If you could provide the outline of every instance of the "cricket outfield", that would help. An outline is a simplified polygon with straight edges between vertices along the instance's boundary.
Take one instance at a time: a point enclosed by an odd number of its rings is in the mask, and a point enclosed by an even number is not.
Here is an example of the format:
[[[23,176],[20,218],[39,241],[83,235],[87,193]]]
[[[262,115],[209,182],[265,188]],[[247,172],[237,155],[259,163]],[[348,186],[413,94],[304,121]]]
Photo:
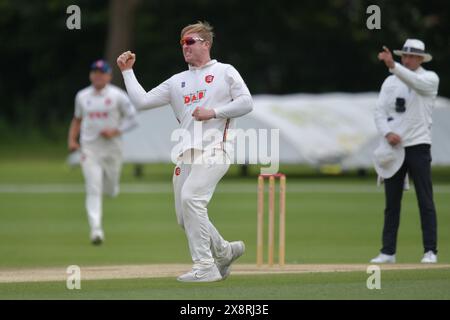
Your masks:
[[[170,179],[171,167],[162,166],[139,180],[131,176],[130,166],[124,167],[122,193],[115,199],[105,199],[104,212],[105,243],[97,248],[89,243],[88,228],[84,206],[83,182],[79,168],[69,169],[64,163],[52,161],[2,161],[0,165],[0,255],[0,299],[295,299],[450,299],[450,293],[450,199],[450,184],[444,179],[435,183],[435,198],[438,215],[439,264],[431,266],[418,264],[423,254],[419,217],[414,190],[407,191],[404,196],[398,243],[397,265],[381,267],[381,290],[369,290],[366,286],[368,261],[377,254],[380,244],[384,202],[382,189],[376,187],[374,179],[305,178],[288,176],[286,199],[286,267],[256,268],[256,178],[225,177],[218,187],[209,207],[210,218],[227,240],[243,240],[246,244],[246,253],[236,262],[231,275],[226,281],[207,284],[183,284],[176,281],[176,275],[189,269],[190,261],[186,238],[176,222]],[[67,290],[65,268],[74,264],[81,268],[81,290]]]

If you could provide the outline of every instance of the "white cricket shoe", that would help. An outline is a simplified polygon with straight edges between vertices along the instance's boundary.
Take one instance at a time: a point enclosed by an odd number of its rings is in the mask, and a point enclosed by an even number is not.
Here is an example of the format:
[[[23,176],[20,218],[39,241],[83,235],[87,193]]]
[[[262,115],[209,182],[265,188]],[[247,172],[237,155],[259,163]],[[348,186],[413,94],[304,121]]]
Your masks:
[[[425,253],[421,261],[421,263],[437,263],[437,256],[433,251],[429,251]]]
[[[374,258],[369,262],[373,263],[377,263],[379,264],[386,263],[395,263],[396,261],[395,253],[394,255],[389,255],[381,253],[376,257]]]
[[[216,263],[223,280],[224,280],[230,275],[231,271],[231,264],[241,256],[242,256],[245,251],[245,245],[243,241],[235,241],[230,243],[232,254],[232,256],[230,260],[222,262],[223,261],[217,261],[216,259]]]
[[[104,234],[102,230],[96,230],[91,232],[90,239],[92,244],[97,246],[102,244],[104,240]]]
[[[222,280],[222,277],[216,265],[212,264],[211,266],[207,267],[198,267],[194,265],[193,269],[187,273],[183,274],[176,279],[181,282],[213,282]]]

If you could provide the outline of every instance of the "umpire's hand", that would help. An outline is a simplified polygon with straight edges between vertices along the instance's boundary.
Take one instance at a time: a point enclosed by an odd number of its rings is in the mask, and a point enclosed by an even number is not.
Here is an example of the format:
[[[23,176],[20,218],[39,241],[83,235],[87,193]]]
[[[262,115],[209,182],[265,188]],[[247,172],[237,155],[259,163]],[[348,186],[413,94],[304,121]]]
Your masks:
[[[395,66],[395,62],[393,58],[392,54],[389,49],[385,46],[383,46],[383,51],[378,54],[378,58],[381,62],[382,60],[388,68],[393,69]]]
[[[389,132],[385,137],[390,145],[393,146],[394,146],[402,142],[401,137],[398,135],[392,132]]]
[[[127,70],[132,69],[133,66],[136,60],[136,55],[130,51],[127,51],[123,53],[117,58],[117,64],[120,70],[123,71]]]

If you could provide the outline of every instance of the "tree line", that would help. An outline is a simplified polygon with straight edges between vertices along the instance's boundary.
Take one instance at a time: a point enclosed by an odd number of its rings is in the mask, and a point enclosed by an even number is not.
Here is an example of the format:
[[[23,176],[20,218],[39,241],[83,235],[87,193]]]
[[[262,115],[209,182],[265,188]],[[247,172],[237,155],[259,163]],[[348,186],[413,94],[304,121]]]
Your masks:
[[[353,0],[297,1],[262,0],[257,2],[232,0],[194,0],[190,1],[136,0],[125,1],[119,0],[69,0],[13,1],[1,0],[0,5],[0,47],[3,62],[0,86],[2,105],[0,109],[0,134],[5,138],[10,131],[24,132],[38,130],[50,137],[61,132],[60,128],[68,125],[73,113],[73,102],[76,91],[88,85],[89,64],[99,57],[107,58],[115,69],[114,80],[119,86],[124,86],[115,64],[115,56],[127,48],[137,52],[136,74],[145,88],[150,89],[174,74],[186,68],[179,45],[180,30],[186,25],[201,20],[209,21],[215,28],[215,40],[212,51],[212,57],[235,66],[239,70],[253,94],[271,94],[378,91],[388,72],[375,57],[383,44],[392,49],[400,48],[407,37],[421,38],[435,59],[424,67],[437,71],[441,79],[439,95],[450,97],[450,33],[450,2],[442,0],[380,1]],[[68,30],[66,26],[66,8],[73,3],[81,8],[81,30]],[[377,4],[381,11],[381,29],[369,30],[366,25],[368,5]]]

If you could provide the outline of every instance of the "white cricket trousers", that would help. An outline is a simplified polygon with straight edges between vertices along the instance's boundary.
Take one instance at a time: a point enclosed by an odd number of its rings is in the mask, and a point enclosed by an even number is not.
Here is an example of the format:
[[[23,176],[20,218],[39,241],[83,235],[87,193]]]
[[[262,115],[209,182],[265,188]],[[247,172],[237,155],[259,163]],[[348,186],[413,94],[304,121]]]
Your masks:
[[[103,237],[102,222],[102,195],[106,194],[112,197],[117,196],[119,192],[119,184],[122,160],[121,149],[115,146],[111,146],[106,149],[101,148],[97,145],[82,146],[81,165],[85,181],[86,197],[86,202],[85,202],[91,234],[101,234]]]
[[[228,241],[225,241],[209,219],[207,207],[211,199],[217,184],[229,169],[230,164],[226,153],[220,149],[215,149],[214,153],[191,149],[186,151],[183,155],[179,157],[174,171],[173,182],[176,214],[178,223],[184,230],[186,234],[192,259],[195,265],[204,266],[208,266],[214,263],[215,259],[229,259],[231,256],[231,247]]]

